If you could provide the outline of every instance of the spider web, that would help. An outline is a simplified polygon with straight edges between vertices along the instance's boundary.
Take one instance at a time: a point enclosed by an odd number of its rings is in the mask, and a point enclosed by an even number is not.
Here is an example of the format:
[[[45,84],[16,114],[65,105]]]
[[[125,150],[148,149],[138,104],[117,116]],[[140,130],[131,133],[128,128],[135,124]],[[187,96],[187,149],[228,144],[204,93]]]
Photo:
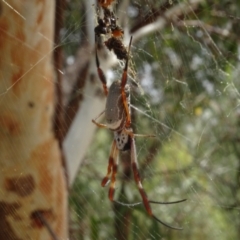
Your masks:
[[[211,3],[207,6],[200,6],[195,12],[193,2],[189,3],[176,1],[174,5],[183,4],[193,10],[184,12],[181,17],[169,20],[164,28],[149,33],[140,38],[137,43],[133,43],[132,50],[133,58],[131,68],[133,74],[129,73],[132,90],[133,127],[135,132],[139,133],[156,135],[156,139],[137,139],[137,152],[144,186],[150,200],[169,201],[186,198],[187,202],[170,206],[158,205],[152,205],[154,214],[172,225],[182,226],[185,230],[175,233],[171,232],[149,218],[144,209],[140,207],[133,207],[129,209],[118,207],[118,214],[108,200],[107,193],[108,189],[99,189],[99,184],[106,171],[107,161],[112,139],[112,134],[103,129],[98,130],[88,154],[81,168],[78,179],[88,185],[92,192],[88,198],[97,198],[99,202],[100,213],[95,215],[97,239],[114,238],[114,222],[122,225],[122,231],[130,229],[128,235],[123,235],[118,239],[168,239],[168,235],[181,239],[190,239],[199,237],[207,239],[237,239],[237,217],[239,208],[231,192],[231,184],[236,185],[235,179],[238,174],[237,166],[238,162],[237,152],[233,153],[231,149],[236,144],[230,140],[229,132],[237,127],[237,119],[239,112],[239,94],[236,80],[237,70],[236,62],[237,54],[234,50],[226,47],[234,44],[229,36],[234,26],[228,27],[229,19],[238,20],[236,13],[226,12],[223,6]],[[124,175],[126,155],[119,160],[125,163],[119,165],[117,189],[115,198],[134,203],[141,200],[139,193],[132,178],[128,179]],[[143,8],[142,2],[129,7],[127,14],[132,15],[131,21],[134,22],[134,14],[140,10],[143,18],[154,18],[156,4],[151,1],[147,1]],[[120,78],[122,71],[118,64],[110,75],[114,78]],[[93,177],[93,185],[89,186],[89,180]],[[82,188],[76,183],[76,191]],[[106,211],[105,217],[100,217]],[[140,89],[135,85],[141,85]]]
[[[154,215],[173,226],[183,227],[183,231],[174,231],[166,228],[148,216],[143,206],[127,207],[111,203],[108,198],[108,187],[103,188],[99,185],[106,173],[110,148],[113,137],[112,133],[105,129],[97,129],[90,144],[82,150],[81,163],[69,195],[71,239],[207,239],[239,239],[239,141],[239,80],[239,45],[237,41],[239,20],[237,4],[222,0],[217,3],[210,1],[168,1],[139,0],[128,3],[126,8],[118,9],[118,14],[127,18],[126,29],[133,29],[133,38],[137,40],[132,44],[129,76],[132,92],[131,96],[132,124],[134,132],[142,134],[154,134],[156,138],[136,138],[137,156],[144,187],[149,199],[156,201],[173,201],[187,198],[187,202],[171,205],[151,204]],[[66,11],[65,24],[61,38],[65,56],[66,70],[77,61],[77,52],[83,54],[91,54],[92,49],[83,51],[85,43],[93,43],[94,35],[90,35],[86,29],[93,29],[88,19],[93,17],[94,1],[89,6],[86,2],[71,1]],[[127,203],[134,203],[142,201],[135,183],[129,172],[129,153],[122,153],[119,162],[115,199]],[[100,54],[101,66],[107,74],[108,84],[121,77],[124,63],[113,58],[109,52]],[[77,98],[80,94],[94,104],[95,99],[104,102],[100,80],[93,83],[99,91],[93,92],[80,89],[71,98]],[[65,81],[63,86],[64,96],[69,97],[72,84]],[[88,110],[93,118],[103,111],[92,105]],[[13,86],[8,86],[0,93],[0,97],[5,97]],[[89,68],[96,74],[94,62]],[[81,148],[76,140],[72,147]],[[84,121],[91,122],[91,118],[86,117]],[[69,114],[64,107],[65,114]]]

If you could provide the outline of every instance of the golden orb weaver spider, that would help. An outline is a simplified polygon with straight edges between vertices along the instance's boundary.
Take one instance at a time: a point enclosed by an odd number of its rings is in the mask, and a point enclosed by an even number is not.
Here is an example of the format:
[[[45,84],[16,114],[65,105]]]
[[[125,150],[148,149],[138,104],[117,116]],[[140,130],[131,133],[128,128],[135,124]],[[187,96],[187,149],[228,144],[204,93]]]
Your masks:
[[[133,133],[131,126],[130,97],[130,88],[127,82],[128,63],[129,55],[130,50],[132,41],[132,37],[131,37],[128,50],[128,57],[127,57],[121,80],[114,81],[108,90],[106,83],[106,78],[101,68],[100,67],[100,63],[98,58],[97,49],[96,50],[96,62],[98,74],[103,86],[104,92],[107,97],[105,110],[98,115],[92,122],[101,128],[106,128],[112,131],[114,135],[114,139],[112,143],[106,176],[103,179],[101,183],[102,187],[105,187],[110,181],[110,185],[109,192],[108,196],[110,200],[125,206],[134,206],[141,203],[131,204],[127,204],[116,201],[114,199],[115,186],[117,169],[118,165],[118,159],[119,151],[123,151],[130,150],[131,156],[131,164],[135,182],[136,182],[139,191],[142,198],[142,202],[149,216],[150,216],[165,226],[172,229],[181,230],[182,228],[175,227],[168,224],[162,221],[156,217],[153,213],[151,208],[150,203],[157,204],[173,204],[182,202],[187,200],[185,199],[172,202],[160,202],[152,201],[148,200],[147,195],[143,187],[138,167],[135,140],[135,136],[154,136],[152,135],[142,135]],[[105,112],[106,124],[102,124],[95,121]]]

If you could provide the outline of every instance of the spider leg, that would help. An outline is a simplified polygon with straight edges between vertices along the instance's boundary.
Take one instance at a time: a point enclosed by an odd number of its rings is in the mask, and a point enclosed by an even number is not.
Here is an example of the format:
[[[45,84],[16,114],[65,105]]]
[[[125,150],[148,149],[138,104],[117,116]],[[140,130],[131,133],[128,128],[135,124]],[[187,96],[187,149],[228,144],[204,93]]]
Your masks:
[[[108,128],[108,126],[104,124],[103,124],[96,122],[93,118],[92,123],[93,123],[99,127],[100,128]]]
[[[163,225],[169,228],[177,230],[182,230],[182,228],[171,226],[157,218],[157,217],[153,215],[149,200],[148,199],[147,195],[142,185],[140,174],[138,169],[138,165],[136,151],[135,139],[130,134],[131,140],[131,160],[132,168],[134,176],[134,179],[138,187],[138,189],[141,195],[145,209],[146,209],[147,213],[157,221]],[[152,201],[150,201],[153,203],[156,203]]]
[[[96,49],[96,60],[97,70],[99,78],[101,81],[103,86],[104,92],[107,97],[108,93],[108,89],[106,83],[106,79],[105,75],[103,71],[100,67],[100,64],[97,52],[97,47]]]
[[[123,130],[129,135],[131,136],[129,137],[147,137],[145,138],[152,137],[156,137],[156,135],[148,134],[136,134],[132,132],[131,128]]]
[[[92,123],[93,123],[99,127],[100,128],[107,128],[109,127],[105,124],[102,124],[95,121],[101,116],[103,115],[101,114],[105,113],[105,111],[104,109],[95,119],[92,119]]]
[[[144,206],[147,211],[147,213],[151,216],[153,216],[152,210],[151,209],[150,204],[145,191],[143,188],[140,175],[138,168],[138,164],[136,154],[136,149],[135,140],[134,138],[130,136],[131,138],[131,162],[134,178],[135,181],[137,185],[143,201]]]
[[[124,70],[122,75],[121,84],[121,91],[122,99],[126,113],[126,127],[129,127],[131,123],[131,119],[130,112],[128,105],[127,99],[125,91],[125,86],[127,82],[127,76],[128,66],[129,54],[132,41],[132,37],[131,37],[129,45],[128,54],[125,65]]]
[[[149,203],[156,204],[168,205],[173,204],[180,203],[188,200],[186,199],[180,199],[182,200],[172,201],[170,202],[156,201],[149,200]],[[126,203],[114,200],[116,201],[113,201],[123,206],[130,207],[134,207],[142,204],[142,202],[130,203]]]
[[[119,151],[117,147],[116,147],[115,151],[113,155],[113,162],[112,171],[111,182],[109,190],[109,194],[108,196],[111,202],[112,201],[113,201],[115,189],[116,176],[118,164],[118,157]]]
[[[134,137],[140,137],[149,138],[156,137],[156,135],[150,134],[134,134]]]
[[[111,148],[109,160],[107,172],[106,176],[103,179],[101,183],[102,188],[103,187],[107,185],[110,179],[110,175],[111,177],[111,183],[110,185],[108,197],[109,197],[110,201],[114,201],[113,200],[115,189],[116,176],[118,164],[118,157],[119,151],[116,145],[116,141],[114,140]]]
[[[93,123],[100,128],[110,128],[105,124],[99,123],[96,121],[104,112],[105,114],[105,110],[103,111],[94,119],[92,119],[92,123]]]
[[[153,204],[165,204],[163,205],[174,204],[179,203],[187,201],[187,199],[182,199],[180,200],[179,200],[168,202],[154,201],[150,200],[149,202]]]
[[[108,165],[107,172],[106,176],[104,177],[101,183],[101,186],[104,187],[108,184],[113,168],[115,159],[114,161],[114,159],[117,147],[116,149],[116,141],[114,140],[112,144],[110,153]]]

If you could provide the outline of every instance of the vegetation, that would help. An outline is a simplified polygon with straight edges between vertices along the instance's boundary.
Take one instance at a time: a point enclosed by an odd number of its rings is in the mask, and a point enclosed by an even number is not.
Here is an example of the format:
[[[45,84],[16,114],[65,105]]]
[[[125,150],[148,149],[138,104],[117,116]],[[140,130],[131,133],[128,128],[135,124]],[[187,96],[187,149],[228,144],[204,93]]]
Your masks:
[[[98,128],[82,164],[69,196],[71,209],[71,239],[213,239],[240,239],[239,203],[240,199],[240,116],[239,101],[240,97],[239,64],[239,3],[224,0],[214,1],[169,1],[140,0],[127,2],[127,8],[121,8],[126,1],[120,1],[116,6],[116,14],[119,18],[119,24],[125,29],[125,37],[132,34],[135,39],[131,53],[131,70],[129,79],[132,89],[132,102],[133,128],[136,133],[155,134],[155,138],[137,138],[137,153],[145,190],[152,201],[171,201],[187,198],[187,202],[171,205],[160,205],[152,204],[154,214],[171,225],[184,227],[182,231],[169,230],[149,217],[142,206],[126,207],[111,203],[108,199],[108,188],[102,188],[100,184],[107,168],[109,152],[113,134],[105,129]],[[75,54],[75,49],[88,41],[88,5],[71,0],[66,11],[64,43],[63,43],[66,59]],[[140,202],[141,198],[132,177],[127,175],[129,167],[126,163],[129,159],[129,153],[121,154],[115,199],[130,203]],[[114,79],[120,78],[122,73],[122,63],[118,61],[109,70]],[[113,55],[106,51],[106,55],[109,59]],[[147,27],[155,29],[148,32]],[[97,116],[102,110],[93,114]],[[102,56],[100,61],[104,63]]]

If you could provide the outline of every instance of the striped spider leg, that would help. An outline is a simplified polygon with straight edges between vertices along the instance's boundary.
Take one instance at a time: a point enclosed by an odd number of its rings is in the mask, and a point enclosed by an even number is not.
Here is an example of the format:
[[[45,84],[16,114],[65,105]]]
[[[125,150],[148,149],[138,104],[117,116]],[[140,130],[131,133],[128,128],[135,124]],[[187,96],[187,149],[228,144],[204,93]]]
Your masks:
[[[115,184],[118,165],[118,159],[119,151],[123,151],[130,150],[131,158],[131,165],[135,181],[137,185],[139,191],[142,198],[142,202],[149,216],[150,216],[165,226],[174,229],[181,230],[181,228],[171,226],[157,218],[153,213],[151,208],[150,203],[161,204],[172,204],[182,202],[187,199],[171,202],[163,202],[149,201],[146,193],[142,185],[142,182],[139,171],[138,166],[136,150],[135,137],[139,136],[152,137],[154,135],[146,135],[134,134],[132,128],[130,127],[131,123],[130,100],[130,88],[127,82],[128,58],[127,58],[121,80],[114,81],[108,91],[106,84],[106,79],[104,74],[100,66],[98,58],[97,51],[96,52],[96,63],[99,77],[102,83],[105,94],[107,97],[105,110],[96,118],[92,122],[101,128],[106,128],[112,131],[114,135],[114,139],[111,147],[106,176],[103,179],[101,183],[102,187],[106,186],[110,181],[109,196],[110,201],[114,201],[120,204],[128,206],[132,206],[135,204],[125,204],[114,200]],[[96,121],[104,112],[106,119],[106,124],[101,124]],[[132,36],[129,43],[128,56],[129,54],[132,40]]]

